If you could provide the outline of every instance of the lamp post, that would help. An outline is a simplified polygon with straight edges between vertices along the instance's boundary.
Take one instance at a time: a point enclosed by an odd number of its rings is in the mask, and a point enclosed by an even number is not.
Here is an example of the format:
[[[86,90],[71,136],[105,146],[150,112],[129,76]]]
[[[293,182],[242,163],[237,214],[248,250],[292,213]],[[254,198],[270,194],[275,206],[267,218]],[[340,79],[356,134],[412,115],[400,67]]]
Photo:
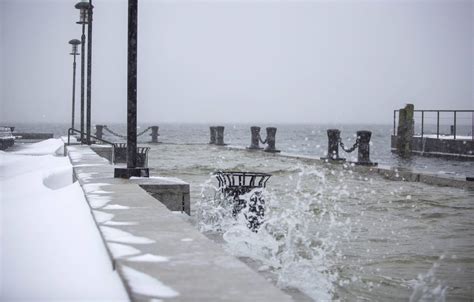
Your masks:
[[[80,19],[76,23],[82,25],[81,46],[81,113],[80,132],[81,130],[80,139],[81,143],[83,143],[84,139],[84,89],[85,71],[84,67],[85,67],[85,27],[88,21],[89,3],[87,2],[78,2],[75,6],[76,9],[79,9],[80,15]]]
[[[119,178],[129,178],[133,176],[149,177],[149,169],[145,168],[137,167],[137,85],[137,46],[138,6],[138,0],[128,0],[128,47],[127,90],[127,168],[116,168],[114,172],[114,177]]]
[[[86,123],[86,127],[87,145],[91,145],[91,86],[91,77],[92,55],[92,25],[93,9],[92,0],[89,0],[88,13],[88,19],[87,52],[87,108]]]
[[[68,42],[72,45],[72,50],[70,54],[71,55],[73,55],[73,74],[72,95],[72,115],[71,128],[73,128],[74,130],[75,124],[75,93],[76,73],[76,57],[79,53],[77,51],[78,45],[82,43],[77,39],[73,39]]]

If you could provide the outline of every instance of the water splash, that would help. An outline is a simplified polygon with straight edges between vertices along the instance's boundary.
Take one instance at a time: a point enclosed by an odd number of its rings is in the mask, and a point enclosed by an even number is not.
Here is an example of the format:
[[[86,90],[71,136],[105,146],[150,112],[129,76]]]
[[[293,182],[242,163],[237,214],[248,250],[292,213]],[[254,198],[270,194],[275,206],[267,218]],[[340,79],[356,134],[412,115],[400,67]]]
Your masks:
[[[443,283],[443,282],[436,277],[436,272],[439,267],[439,263],[434,263],[427,273],[423,274],[419,274],[417,279],[409,283],[413,287],[413,291],[410,297],[409,302],[445,302],[445,299],[447,288]]]
[[[276,195],[272,190],[260,190],[266,202],[265,219],[257,234],[247,227],[246,213],[242,211],[236,218],[232,216],[232,199],[222,195],[218,187],[214,186],[212,177],[202,185],[201,198],[197,203],[198,228],[204,232],[216,232],[221,233],[229,252],[238,257],[249,257],[262,263],[262,267],[267,268],[277,275],[277,285],[283,288],[297,288],[315,300],[331,300],[335,292],[334,283],[338,280],[337,259],[343,256],[339,249],[340,244],[349,239],[350,229],[350,219],[344,217],[344,212],[338,205],[339,199],[348,195],[344,189],[334,190],[334,186],[327,184],[326,177],[327,171],[319,171],[311,167],[302,165],[298,167],[299,172],[296,177],[289,177],[288,189]],[[248,201],[256,191],[241,196],[241,198]],[[316,181],[318,186],[309,190],[304,189]]]

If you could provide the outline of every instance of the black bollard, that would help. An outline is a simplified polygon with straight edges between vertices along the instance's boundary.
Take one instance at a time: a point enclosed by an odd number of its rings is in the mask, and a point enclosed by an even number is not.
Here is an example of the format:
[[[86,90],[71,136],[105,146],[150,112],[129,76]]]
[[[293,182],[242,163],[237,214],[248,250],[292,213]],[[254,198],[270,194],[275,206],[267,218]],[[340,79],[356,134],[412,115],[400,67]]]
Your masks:
[[[251,128],[251,144],[247,149],[255,150],[259,150],[263,149],[263,148],[259,146],[260,132],[261,127],[253,126]]]
[[[370,159],[370,147],[371,131],[370,131],[360,130],[362,131],[357,131],[357,137],[359,142],[358,149],[358,161],[354,164],[361,165],[373,166],[377,165],[377,163],[371,162]]]
[[[282,151],[276,149],[275,145],[276,139],[276,134],[277,128],[273,127],[268,127],[266,128],[267,134],[266,140],[267,146],[264,150],[266,152],[277,153]]]
[[[345,161],[345,158],[343,158],[339,157],[339,152],[340,134],[340,130],[336,129],[329,129],[327,130],[328,142],[328,152],[327,157],[320,158],[324,160],[335,161]]]
[[[103,131],[104,125],[95,125],[96,131],[95,136],[99,139],[103,139]]]
[[[214,126],[210,126],[210,140],[209,144],[216,144],[216,127]]]
[[[151,143],[158,143],[158,139],[159,133],[158,135],[159,127],[157,126],[151,126],[152,133],[149,135],[153,138],[152,139]]]
[[[217,126],[215,127],[216,139],[216,145],[221,146],[227,145],[224,142],[224,126]]]

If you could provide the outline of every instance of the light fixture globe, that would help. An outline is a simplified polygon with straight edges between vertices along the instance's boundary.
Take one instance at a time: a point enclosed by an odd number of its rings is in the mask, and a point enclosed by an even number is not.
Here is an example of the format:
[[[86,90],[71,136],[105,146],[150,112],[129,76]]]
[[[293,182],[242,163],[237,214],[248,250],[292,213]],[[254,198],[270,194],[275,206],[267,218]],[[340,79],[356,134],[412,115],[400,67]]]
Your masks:
[[[80,1],[82,2],[78,2],[75,6],[76,9],[79,9],[80,13],[80,17],[79,21],[75,22],[78,24],[87,24],[88,22],[88,13],[90,5],[89,2],[88,2]]]
[[[79,45],[82,43],[77,39],[73,39],[69,41],[69,45],[70,43],[72,46],[72,50],[70,54],[73,55],[78,55],[79,53],[77,52],[78,48],[78,44]]]

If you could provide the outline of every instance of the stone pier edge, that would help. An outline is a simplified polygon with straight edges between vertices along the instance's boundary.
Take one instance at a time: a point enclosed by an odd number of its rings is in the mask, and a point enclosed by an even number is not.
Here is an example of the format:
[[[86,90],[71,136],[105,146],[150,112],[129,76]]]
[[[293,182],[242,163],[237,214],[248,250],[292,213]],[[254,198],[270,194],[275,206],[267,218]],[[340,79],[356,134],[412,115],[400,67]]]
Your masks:
[[[411,170],[404,168],[394,167],[386,165],[368,166],[356,165],[352,165],[348,162],[333,162],[317,157],[292,154],[284,152],[278,153],[269,153],[261,151],[249,150],[244,147],[236,146],[224,146],[229,150],[249,152],[261,152],[262,156],[276,156],[295,159],[311,163],[340,165],[345,163],[350,166],[347,168],[357,172],[378,174],[387,179],[395,181],[400,181],[419,182],[431,185],[445,186],[466,189],[474,189],[474,181],[468,181],[464,178],[452,176],[444,176],[433,173],[428,173],[415,170]]]

